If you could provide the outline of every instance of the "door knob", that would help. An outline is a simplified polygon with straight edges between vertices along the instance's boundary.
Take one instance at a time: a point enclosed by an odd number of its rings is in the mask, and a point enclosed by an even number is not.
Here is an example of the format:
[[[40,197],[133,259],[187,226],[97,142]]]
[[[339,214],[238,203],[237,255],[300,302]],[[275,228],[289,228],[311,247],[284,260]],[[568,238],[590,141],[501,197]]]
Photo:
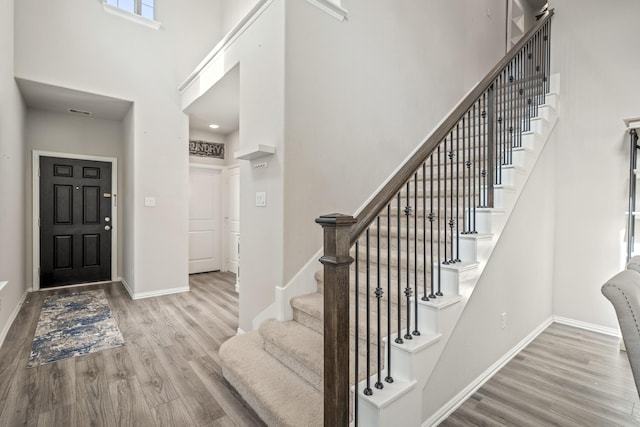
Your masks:
[[[105,221],[108,222],[110,222],[110,217],[106,216],[108,217],[105,217]]]
[[[111,226],[107,225],[103,228],[108,231],[111,229]]]

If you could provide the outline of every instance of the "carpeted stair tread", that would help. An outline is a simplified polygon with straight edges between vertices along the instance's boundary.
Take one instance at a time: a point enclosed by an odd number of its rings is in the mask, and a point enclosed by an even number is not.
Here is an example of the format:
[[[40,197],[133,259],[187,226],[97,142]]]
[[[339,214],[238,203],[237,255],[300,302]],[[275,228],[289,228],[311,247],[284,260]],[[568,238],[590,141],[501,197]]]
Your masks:
[[[323,401],[322,394],[304,380],[265,351],[263,347],[263,339],[257,330],[233,337],[224,343],[220,348],[219,352],[225,377],[247,402],[269,426],[295,427],[304,426],[323,426]]]
[[[263,321],[258,330],[265,342],[265,350],[303,378],[317,389],[321,390],[323,370],[323,336],[309,328],[295,321],[278,321],[274,319]]]
[[[322,393],[323,387],[323,379],[324,361],[323,357],[324,345],[323,336],[296,321],[279,321],[270,318],[260,325],[259,332],[263,338],[266,351]],[[359,380],[366,379],[366,356],[361,354],[359,358]],[[355,367],[353,363],[354,351],[352,350],[350,356],[350,380],[353,385],[353,373]],[[377,365],[375,350],[371,357],[371,372],[375,372]]]
[[[315,331],[320,334],[323,332],[324,307],[323,304],[323,294],[316,292],[292,298],[291,303],[293,309],[294,321],[298,322]],[[360,300],[359,310],[359,315],[360,321],[358,327],[361,344],[365,339],[366,323],[366,310],[364,301]],[[371,301],[372,308],[370,329],[372,336],[377,336],[377,313],[375,310],[375,302]],[[352,337],[355,336],[355,304],[352,297],[350,300],[350,333]],[[387,335],[387,306],[385,302],[381,311],[381,332],[383,337]],[[391,304],[391,320],[396,319],[398,310],[396,304]],[[397,323],[392,321],[392,334],[397,330]],[[401,328],[406,327],[404,316],[401,319]],[[377,347],[375,343],[372,343],[372,347]]]

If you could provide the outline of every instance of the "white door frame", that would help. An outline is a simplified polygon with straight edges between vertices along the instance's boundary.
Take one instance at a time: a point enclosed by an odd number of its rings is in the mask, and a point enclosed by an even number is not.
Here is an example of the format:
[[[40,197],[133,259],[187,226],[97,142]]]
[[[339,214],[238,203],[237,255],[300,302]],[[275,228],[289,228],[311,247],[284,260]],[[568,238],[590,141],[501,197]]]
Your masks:
[[[220,171],[219,193],[221,200],[220,211],[218,217],[218,222],[217,226],[220,231],[220,238],[218,242],[218,253],[221,254],[220,271],[222,272],[226,271],[226,267],[224,264],[224,257],[222,253],[223,244],[225,237],[221,235],[224,234],[223,218],[226,211],[228,202],[227,201],[224,192],[227,168],[226,166],[222,166],[197,163],[193,163],[189,162],[189,174],[192,168],[196,169],[213,170]],[[190,187],[189,191],[191,191]]]
[[[35,292],[40,289],[40,227],[39,223],[40,201],[40,157],[53,157],[104,162],[111,163],[112,169],[112,195],[111,199],[112,209],[111,223],[112,229],[111,254],[111,281],[118,281],[118,277],[113,276],[117,274],[118,242],[118,227],[119,225],[117,215],[117,178],[118,174],[117,167],[117,158],[100,156],[33,150],[32,155],[32,210],[33,232],[32,238],[33,244],[32,259],[32,269],[33,273],[32,282],[32,288]]]

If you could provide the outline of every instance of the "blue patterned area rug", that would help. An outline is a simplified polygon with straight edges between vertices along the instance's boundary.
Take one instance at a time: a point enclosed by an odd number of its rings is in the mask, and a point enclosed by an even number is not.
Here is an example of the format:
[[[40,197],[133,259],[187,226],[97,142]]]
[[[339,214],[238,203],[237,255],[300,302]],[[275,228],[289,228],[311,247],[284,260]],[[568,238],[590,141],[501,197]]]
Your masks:
[[[103,289],[55,295],[45,299],[36,329],[32,347],[31,356],[27,366],[32,367],[54,362],[63,359],[83,355],[124,345],[124,339],[113,318]]]

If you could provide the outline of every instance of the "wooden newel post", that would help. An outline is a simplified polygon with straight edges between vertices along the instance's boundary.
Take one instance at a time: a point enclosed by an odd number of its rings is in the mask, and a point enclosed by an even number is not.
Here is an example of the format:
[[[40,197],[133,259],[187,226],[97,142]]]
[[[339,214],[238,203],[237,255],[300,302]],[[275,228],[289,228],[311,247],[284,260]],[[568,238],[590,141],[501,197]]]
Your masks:
[[[350,337],[349,330],[349,269],[353,259],[350,255],[350,231],[352,226],[357,221],[351,216],[336,214],[323,215],[315,221],[324,228],[324,254],[319,260],[324,266],[324,426],[349,426],[349,405],[350,393],[349,370]]]

